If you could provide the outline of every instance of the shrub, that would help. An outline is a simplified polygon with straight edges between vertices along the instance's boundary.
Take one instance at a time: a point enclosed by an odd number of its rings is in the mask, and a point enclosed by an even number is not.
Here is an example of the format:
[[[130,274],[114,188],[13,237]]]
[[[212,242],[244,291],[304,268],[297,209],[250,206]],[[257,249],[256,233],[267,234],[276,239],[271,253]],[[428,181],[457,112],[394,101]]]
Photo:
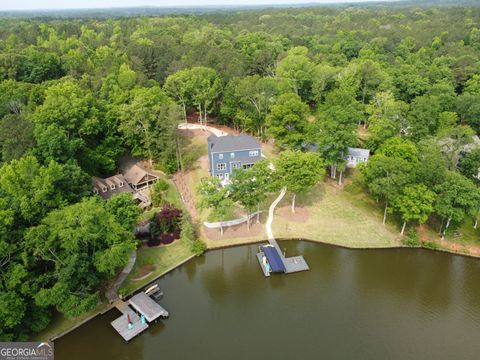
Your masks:
[[[160,236],[160,242],[163,244],[168,244],[172,243],[175,239],[173,235],[174,234],[169,234],[165,233]]]
[[[422,246],[427,249],[437,250],[441,247],[436,243],[432,242],[428,242],[428,241],[426,242],[422,242]]]
[[[170,186],[167,181],[164,180],[160,178],[152,187],[151,196],[152,205],[155,207],[161,206],[161,205],[165,204],[165,198],[164,193],[168,190]]]
[[[420,242],[418,234],[416,230],[416,229],[412,229],[414,228],[408,230],[407,235],[402,241],[403,244],[410,247],[417,247],[421,245]]]
[[[196,256],[201,256],[206,250],[206,245],[203,241],[199,240],[196,240],[192,242],[192,250]]]
[[[163,207],[161,211],[155,216],[155,221],[158,226],[160,233],[171,233],[179,230],[182,217],[182,211],[170,205],[168,205]]]
[[[160,237],[156,236],[158,237],[150,238],[148,241],[147,245],[150,247],[152,247],[160,245],[161,241]]]

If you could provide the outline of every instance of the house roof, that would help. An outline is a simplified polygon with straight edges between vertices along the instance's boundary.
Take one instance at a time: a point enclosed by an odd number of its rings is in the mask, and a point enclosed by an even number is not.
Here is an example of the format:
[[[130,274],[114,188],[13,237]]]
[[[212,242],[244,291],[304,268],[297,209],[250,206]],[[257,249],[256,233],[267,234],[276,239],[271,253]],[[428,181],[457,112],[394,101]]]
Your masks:
[[[133,190],[125,179],[123,175],[120,174],[104,179],[96,177],[92,177],[92,181],[94,189],[97,189],[99,195],[106,199],[107,199],[114,195],[126,192],[133,193]],[[103,190],[106,186],[107,190],[105,193]],[[111,188],[112,185],[114,185],[114,189]]]
[[[156,179],[158,178],[158,176],[140,166],[135,164],[131,167],[125,172],[124,176],[128,183],[136,185],[142,182],[142,181],[147,175]]]
[[[350,148],[349,146],[348,151],[348,155],[350,156],[364,158],[368,158],[370,154],[370,150],[369,149],[355,148]]]
[[[245,134],[241,134],[237,136],[229,135],[218,137],[212,134],[208,139],[209,147],[210,151],[215,152],[224,152],[244,150],[251,149],[260,149],[261,145],[255,137]]]

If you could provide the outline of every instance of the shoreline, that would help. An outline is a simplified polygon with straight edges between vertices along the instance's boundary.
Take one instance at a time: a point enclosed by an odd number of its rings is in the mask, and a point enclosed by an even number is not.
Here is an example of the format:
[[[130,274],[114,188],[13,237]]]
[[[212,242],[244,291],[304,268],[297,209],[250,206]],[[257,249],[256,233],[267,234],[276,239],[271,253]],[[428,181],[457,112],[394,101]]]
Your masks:
[[[312,243],[326,245],[351,250],[377,250],[400,249],[421,249],[436,252],[441,252],[459,256],[477,259],[480,259],[480,256],[459,252],[455,252],[449,249],[440,248],[431,248],[423,246],[418,246],[412,247],[401,245],[389,245],[382,247],[355,247],[330,243],[319,240],[304,238],[299,238],[277,238],[276,241],[304,241]],[[76,324],[71,328],[49,338],[48,341],[55,341],[75,330],[96,317],[102,315],[115,308],[113,304],[109,304],[105,307],[100,309],[94,314]],[[231,248],[258,244],[268,242],[268,239],[256,239],[254,240],[246,240],[245,242],[208,247],[205,252]],[[187,258],[174,265],[150,281],[151,284],[198,256],[192,255]],[[146,286],[139,286],[139,287],[125,295],[124,298],[128,297]]]

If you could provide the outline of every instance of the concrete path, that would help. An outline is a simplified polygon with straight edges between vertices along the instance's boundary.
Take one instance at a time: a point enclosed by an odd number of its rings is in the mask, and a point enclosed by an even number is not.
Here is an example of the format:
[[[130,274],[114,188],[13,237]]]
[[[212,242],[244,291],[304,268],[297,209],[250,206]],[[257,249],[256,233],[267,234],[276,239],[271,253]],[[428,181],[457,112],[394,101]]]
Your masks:
[[[270,205],[268,218],[266,224],[266,228],[269,241],[270,242],[275,246],[275,244],[278,248],[278,246],[273,235],[272,228],[273,218],[275,209],[279,202],[282,200],[286,193],[287,189],[285,186],[281,191],[278,197],[274,200],[272,204]],[[272,239],[273,241],[275,243],[272,243]]]
[[[187,123],[183,123],[178,125],[178,129],[183,130],[206,130],[219,137],[228,135],[228,133],[224,131],[217,129],[213,127],[204,125]]]
[[[269,211],[269,215],[267,220],[266,227],[268,238],[269,243],[274,246],[277,250],[279,255],[283,262],[286,270],[285,273],[292,273],[309,270],[309,267],[305,260],[303,256],[285,257],[273,235],[272,227],[274,212],[276,207],[286,194],[287,189],[285,186],[281,191],[279,195],[273,202],[270,206]]]

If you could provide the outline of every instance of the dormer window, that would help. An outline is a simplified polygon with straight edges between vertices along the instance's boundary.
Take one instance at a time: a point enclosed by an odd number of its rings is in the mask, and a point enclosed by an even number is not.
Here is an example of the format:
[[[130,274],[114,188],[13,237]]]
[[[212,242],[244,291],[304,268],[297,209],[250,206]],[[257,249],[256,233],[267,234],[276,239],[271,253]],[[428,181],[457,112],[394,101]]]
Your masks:
[[[102,187],[102,191],[103,193],[107,192],[108,188],[105,186]]]
[[[123,187],[124,185],[123,181],[122,183],[121,181],[119,184],[119,187]]]
[[[111,186],[110,184],[110,189],[113,190],[115,189],[115,185],[113,183]]]
[[[96,195],[97,194],[99,193],[99,190],[96,188],[94,188],[93,191]]]

